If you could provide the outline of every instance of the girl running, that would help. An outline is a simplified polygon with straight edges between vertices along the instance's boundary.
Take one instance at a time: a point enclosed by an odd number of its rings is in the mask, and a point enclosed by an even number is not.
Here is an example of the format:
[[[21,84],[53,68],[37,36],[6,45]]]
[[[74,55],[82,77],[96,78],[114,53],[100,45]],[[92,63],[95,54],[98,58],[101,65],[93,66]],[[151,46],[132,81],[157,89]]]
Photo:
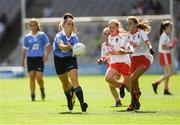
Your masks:
[[[125,94],[124,90],[124,86],[128,86],[128,85],[130,82],[130,75],[131,71],[130,68],[131,62],[130,58],[128,54],[132,52],[126,50],[127,45],[123,44],[123,40],[125,35],[125,31],[121,28],[121,25],[118,19],[113,19],[108,22],[108,26],[110,31],[110,35],[108,37],[108,41],[110,45],[110,46],[108,53],[109,57],[110,55],[110,59],[107,71],[106,70],[105,78],[108,83],[112,86],[120,89],[120,97],[123,98],[124,98]],[[118,78],[117,80],[117,76],[121,77],[122,74],[124,82],[120,82]],[[117,96],[116,99],[118,99]],[[119,101],[121,100],[116,100]],[[120,103],[121,105],[121,102]]]
[[[149,33],[151,28],[149,25],[149,22],[144,20],[139,21],[135,16],[129,16],[126,21],[128,26],[128,32],[125,38],[124,43],[125,44],[129,43],[131,51],[132,51],[131,58],[131,73],[132,73],[130,78],[131,82],[131,103],[127,109],[129,111],[138,110],[140,107],[139,96],[140,98],[141,93],[139,85],[139,79],[149,68],[153,61],[153,56],[152,56],[155,52],[153,51],[151,43],[149,39],[148,38],[147,33]]]
[[[82,112],[86,112],[88,105],[84,101],[83,91],[79,83],[78,78],[78,69],[77,58],[73,56],[72,49],[72,48],[75,44],[79,42],[79,39],[73,31],[75,27],[74,20],[73,22],[72,18],[65,18],[62,23],[63,30],[56,34],[55,39],[54,37],[53,48],[54,60],[56,72],[62,84],[70,84],[71,86],[64,88],[64,92],[67,99],[68,109],[71,111],[73,108],[73,104],[72,100],[73,96],[72,90],[74,90],[79,101]]]
[[[110,60],[110,56],[108,56],[108,53],[111,47],[111,45],[108,41],[108,37],[110,34],[109,28],[107,27],[105,27],[103,31],[103,41],[104,41],[101,46],[101,56],[98,60],[98,62],[97,60],[98,64],[103,64],[101,63],[107,64],[107,68],[108,68],[108,64]],[[111,106],[115,107],[118,107],[122,105],[117,91],[116,88],[117,87],[113,87],[115,86],[109,84],[110,89],[111,93],[115,100],[115,104]],[[120,79],[119,78],[118,74],[116,79]]]

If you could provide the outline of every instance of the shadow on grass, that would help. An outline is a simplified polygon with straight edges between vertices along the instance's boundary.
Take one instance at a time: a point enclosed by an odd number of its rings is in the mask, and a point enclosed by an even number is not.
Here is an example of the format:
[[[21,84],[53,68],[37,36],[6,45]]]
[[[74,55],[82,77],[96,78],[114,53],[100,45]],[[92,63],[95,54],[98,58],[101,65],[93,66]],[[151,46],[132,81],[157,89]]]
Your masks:
[[[118,110],[115,112],[128,112],[132,113],[130,112],[135,113],[157,113],[157,111],[139,111],[141,110],[137,111],[132,111],[122,110]]]
[[[62,107],[67,107],[67,104],[61,104],[63,105],[59,105]],[[74,103],[73,107],[78,106],[79,106],[81,105],[75,104]]]
[[[133,111],[136,113],[157,113],[157,111]]]
[[[65,114],[78,115],[88,115],[88,113],[86,112],[60,112],[57,114]]]
[[[123,107],[127,107],[127,105],[123,105],[119,106],[118,106],[113,105],[109,107],[116,108]]]
[[[52,100],[37,100],[33,101],[30,101],[34,103],[37,102],[35,103],[44,102],[52,102]]]

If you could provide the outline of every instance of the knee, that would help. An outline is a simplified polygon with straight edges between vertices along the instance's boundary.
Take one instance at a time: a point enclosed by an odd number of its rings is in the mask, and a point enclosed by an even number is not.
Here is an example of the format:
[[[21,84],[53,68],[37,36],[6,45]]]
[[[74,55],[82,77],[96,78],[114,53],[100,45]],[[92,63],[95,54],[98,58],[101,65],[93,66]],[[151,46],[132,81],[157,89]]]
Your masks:
[[[126,85],[131,83],[131,79],[130,78],[128,79],[123,80],[123,83],[126,84]]]
[[[112,78],[111,76],[107,75],[105,78],[106,82],[110,82]]]
[[[39,76],[36,76],[37,81],[39,82],[43,81],[43,78]]]
[[[173,72],[169,72],[171,73],[168,73],[169,77],[173,75]]]
[[[165,74],[165,78],[166,76],[167,78],[172,76],[173,74],[173,72],[168,72],[170,73]]]
[[[34,76],[30,76],[30,80],[31,82],[35,81],[35,77]]]
[[[133,76],[130,78],[130,81],[133,83],[137,81],[139,79]]]
[[[37,78],[38,83],[39,82],[43,82],[43,79],[41,78]]]

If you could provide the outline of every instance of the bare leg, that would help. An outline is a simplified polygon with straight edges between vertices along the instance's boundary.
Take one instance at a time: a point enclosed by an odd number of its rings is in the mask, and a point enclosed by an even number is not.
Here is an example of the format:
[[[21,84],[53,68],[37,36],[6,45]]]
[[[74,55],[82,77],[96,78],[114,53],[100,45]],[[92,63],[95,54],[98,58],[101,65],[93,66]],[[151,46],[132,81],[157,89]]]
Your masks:
[[[62,74],[58,76],[62,84],[62,85],[64,91],[65,92],[71,88],[72,86],[68,78],[68,74],[67,73],[63,73],[65,74]]]
[[[115,101],[119,99],[120,101],[118,93],[115,87],[109,84],[109,86],[111,93],[115,100]]]
[[[63,88],[67,101],[68,109],[71,110],[73,109],[73,104],[72,100],[73,96],[72,89],[72,84],[71,86],[68,76],[68,74],[66,73],[59,75],[59,78],[62,84]]]
[[[126,75],[128,76],[123,76],[123,80],[124,78],[123,82],[125,85],[128,91],[130,91],[131,87],[131,84],[130,75]]]
[[[40,88],[44,88],[43,74],[44,73],[40,72],[36,71],[35,74],[35,76],[40,87]]]
[[[157,93],[158,84],[159,86],[161,82],[164,81],[164,91],[167,91],[169,93],[168,91],[169,89],[168,85],[169,79],[173,74],[172,69],[172,65],[165,65],[164,68],[164,75],[159,78],[161,79],[159,79],[154,83],[152,84],[154,92],[155,92],[156,95]]]
[[[133,86],[133,88],[139,88],[139,81],[138,81],[140,77],[146,70],[144,68],[140,67],[138,67],[132,74],[130,80],[131,78],[131,82]]]
[[[30,79],[30,83],[29,86],[30,84],[30,89],[32,101],[35,101],[35,71],[30,71],[29,74]]]
[[[140,77],[146,70],[143,68],[139,66],[132,74],[130,78],[131,82],[131,104],[128,108],[127,110],[130,111],[134,110],[138,110],[140,107],[139,99],[141,94],[139,86],[139,81],[138,81]]]
[[[120,88],[121,87],[120,82],[114,77],[118,74],[117,70],[110,68],[109,67],[105,75],[105,80],[110,84],[115,86],[116,87]]]
[[[172,65],[165,65],[164,67],[164,71],[165,71],[164,75],[159,78],[155,83],[161,84],[159,83],[163,82],[161,81],[168,80],[166,79],[173,75],[172,69]]]
[[[68,74],[70,78],[72,85],[73,86],[77,97],[80,103],[81,108],[82,112],[86,112],[87,107],[88,107],[87,103],[84,102],[83,90],[82,89],[79,83],[78,78],[78,70],[77,69],[73,69],[69,71]]]
[[[44,100],[46,96],[45,93],[44,86],[43,73],[38,71],[37,70],[35,76],[40,87],[41,95],[41,99]]]

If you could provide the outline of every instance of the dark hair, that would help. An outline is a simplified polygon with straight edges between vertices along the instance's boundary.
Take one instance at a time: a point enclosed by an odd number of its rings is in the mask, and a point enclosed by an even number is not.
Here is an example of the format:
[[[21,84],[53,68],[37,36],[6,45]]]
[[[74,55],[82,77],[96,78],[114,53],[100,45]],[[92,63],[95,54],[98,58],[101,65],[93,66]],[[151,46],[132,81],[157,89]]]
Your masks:
[[[150,22],[147,20],[139,20],[134,16],[129,16],[126,21],[131,20],[136,24],[137,24],[137,27],[143,30],[147,33],[150,33],[151,29]]]
[[[163,32],[164,29],[165,31],[166,27],[169,27],[167,26],[172,25],[172,22],[168,20],[164,21],[162,21],[160,27],[160,36]]]
[[[65,13],[63,17],[64,21],[65,20],[69,18],[73,19],[74,18],[71,13]]]

